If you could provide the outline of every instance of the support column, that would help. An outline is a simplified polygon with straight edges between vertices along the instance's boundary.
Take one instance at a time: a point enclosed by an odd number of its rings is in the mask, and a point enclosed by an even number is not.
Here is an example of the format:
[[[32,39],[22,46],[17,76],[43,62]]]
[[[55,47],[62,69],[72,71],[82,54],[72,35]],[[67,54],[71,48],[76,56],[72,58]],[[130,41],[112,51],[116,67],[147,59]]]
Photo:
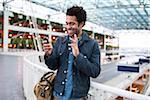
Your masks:
[[[106,35],[104,33],[104,50],[106,53]]]
[[[49,42],[51,47],[53,48],[52,41],[52,34],[51,36],[52,29],[51,22],[49,26],[48,25],[48,30],[50,33],[49,35],[48,33]]]
[[[8,18],[9,12],[6,7],[5,2],[3,5],[4,9],[3,7],[3,17],[4,15],[3,20],[4,20],[3,25],[3,51],[6,52],[8,51]]]

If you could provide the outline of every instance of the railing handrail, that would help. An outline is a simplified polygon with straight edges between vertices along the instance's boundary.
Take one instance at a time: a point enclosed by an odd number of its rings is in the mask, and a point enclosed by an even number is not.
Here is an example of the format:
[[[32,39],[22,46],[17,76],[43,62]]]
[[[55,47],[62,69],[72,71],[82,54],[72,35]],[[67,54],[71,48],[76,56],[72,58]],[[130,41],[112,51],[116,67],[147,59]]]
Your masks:
[[[101,90],[107,91],[114,94],[128,98],[133,99],[135,99],[138,100],[136,99],[141,100],[150,100],[150,97],[148,96],[147,96],[140,94],[128,91],[118,88],[110,86],[95,82],[92,81],[91,84],[91,86]]]
[[[150,100],[150,97],[145,95],[140,94],[128,91],[118,88],[113,87],[99,83],[91,81],[91,87],[94,88],[101,90],[105,92],[109,91],[107,92],[112,93],[116,95],[132,99],[141,100]],[[45,68],[42,66],[32,62],[26,58],[29,56],[29,55],[25,57],[24,56],[24,61],[34,66],[35,68],[36,66],[39,70],[46,71],[44,72],[51,71],[47,68]],[[32,55],[33,57],[33,54]]]
[[[38,69],[48,72],[46,71],[50,71],[50,69],[44,67],[35,63],[34,63],[27,59],[28,56],[31,56],[29,55],[25,56],[24,58],[24,62],[25,61],[30,64],[33,65],[33,66],[38,68]],[[32,55],[34,54],[30,54]],[[34,55],[36,55],[35,53]]]

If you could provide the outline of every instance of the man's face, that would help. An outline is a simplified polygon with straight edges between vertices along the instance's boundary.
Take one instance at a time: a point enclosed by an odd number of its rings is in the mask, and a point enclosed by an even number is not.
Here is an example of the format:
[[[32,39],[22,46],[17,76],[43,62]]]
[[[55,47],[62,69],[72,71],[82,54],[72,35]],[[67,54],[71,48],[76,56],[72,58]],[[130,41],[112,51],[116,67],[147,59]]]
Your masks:
[[[67,15],[66,18],[66,25],[67,33],[69,36],[73,36],[73,34],[77,34],[78,35],[80,31],[81,29],[82,31],[82,25],[78,23],[76,16],[71,16]]]

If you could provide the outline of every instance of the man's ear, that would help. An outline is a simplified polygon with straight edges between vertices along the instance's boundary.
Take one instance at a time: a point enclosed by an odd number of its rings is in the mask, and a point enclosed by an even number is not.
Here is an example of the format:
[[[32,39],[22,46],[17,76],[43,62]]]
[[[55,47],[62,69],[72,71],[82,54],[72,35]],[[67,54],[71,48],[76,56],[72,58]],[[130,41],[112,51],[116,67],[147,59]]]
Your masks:
[[[85,23],[85,22],[82,21],[79,25],[81,27],[83,27]]]

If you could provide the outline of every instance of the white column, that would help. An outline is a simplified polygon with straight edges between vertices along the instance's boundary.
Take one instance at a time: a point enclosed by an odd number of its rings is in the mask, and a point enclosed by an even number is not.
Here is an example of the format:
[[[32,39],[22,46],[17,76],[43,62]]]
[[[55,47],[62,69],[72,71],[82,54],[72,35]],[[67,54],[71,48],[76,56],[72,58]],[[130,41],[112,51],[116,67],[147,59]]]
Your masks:
[[[50,33],[48,35],[50,45],[53,49],[52,42],[52,40],[51,36],[52,38],[51,31],[52,33],[52,29],[51,22],[49,26],[48,25],[48,30]]]
[[[106,53],[106,35],[104,33],[104,50]]]
[[[3,6],[4,8],[3,12],[4,10],[4,16],[3,21],[4,19],[3,27],[4,25],[3,30],[4,30],[3,35],[3,48],[4,52],[7,52],[8,50],[8,17],[9,11],[5,8],[6,6],[5,5]]]

